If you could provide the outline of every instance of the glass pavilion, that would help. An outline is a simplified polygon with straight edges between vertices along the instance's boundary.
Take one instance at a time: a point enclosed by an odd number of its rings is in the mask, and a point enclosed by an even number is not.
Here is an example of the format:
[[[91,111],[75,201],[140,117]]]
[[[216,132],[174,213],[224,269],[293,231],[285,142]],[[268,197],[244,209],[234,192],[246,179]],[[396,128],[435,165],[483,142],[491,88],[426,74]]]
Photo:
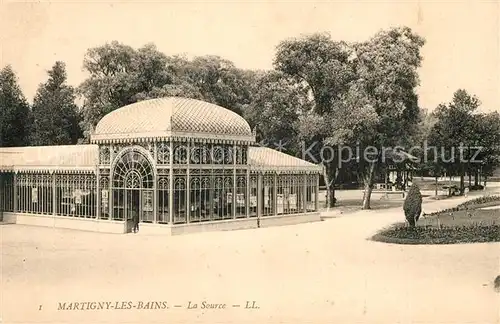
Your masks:
[[[199,100],[170,97],[138,102],[115,110],[102,118],[91,137],[90,145],[0,148],[0,208],[4,222],[48,226],[106,232],[125,233],[131,230],[132,215],[139,213],[142,233],[173,234],[195,231],[248,228],[313,221],[319,220],[318,205],[319,177],[323,169],[319,166],[269,148],[258,146],[249,125],[242,117],[227,109]]]

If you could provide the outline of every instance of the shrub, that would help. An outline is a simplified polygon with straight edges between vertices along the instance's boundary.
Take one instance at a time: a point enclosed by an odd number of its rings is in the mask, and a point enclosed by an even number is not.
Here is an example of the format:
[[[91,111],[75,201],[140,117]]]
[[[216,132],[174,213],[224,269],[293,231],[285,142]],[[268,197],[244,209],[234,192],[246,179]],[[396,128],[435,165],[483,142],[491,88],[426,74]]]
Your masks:
[[[407,222],[409,223],[410,227],[415,227],[417,221],[421,213],[422,207],[422,196],[419,189],[418,185],[414,183],[411,187],[405,200],[403,206],[403,208]]]
[[[397,224],[378,233],[371,238],[375,241],[398,244],[446,244],[469,243],[500,242],[500,225],[494,223],[490,224],[484,224],[477,223],[459,226],[444,226],[442,225],[438,228],[421,226],[412,228],[405,227],[401,224]]]

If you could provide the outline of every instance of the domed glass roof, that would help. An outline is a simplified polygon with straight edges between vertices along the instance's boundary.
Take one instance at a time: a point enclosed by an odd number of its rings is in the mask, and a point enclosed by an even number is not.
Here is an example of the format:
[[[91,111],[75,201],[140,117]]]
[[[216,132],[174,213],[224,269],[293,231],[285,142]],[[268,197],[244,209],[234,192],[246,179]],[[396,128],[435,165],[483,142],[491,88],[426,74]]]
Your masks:
[[[120,108],[104,116],[97,125],[92,138],[93,142],[112,140],[140,138],[186,137],[209,138],[220,138],[230,140],[255,141],[250,127],[246,120],[234,112],[219,106],[199,100],[176,97],[167,97],[142,101]]]

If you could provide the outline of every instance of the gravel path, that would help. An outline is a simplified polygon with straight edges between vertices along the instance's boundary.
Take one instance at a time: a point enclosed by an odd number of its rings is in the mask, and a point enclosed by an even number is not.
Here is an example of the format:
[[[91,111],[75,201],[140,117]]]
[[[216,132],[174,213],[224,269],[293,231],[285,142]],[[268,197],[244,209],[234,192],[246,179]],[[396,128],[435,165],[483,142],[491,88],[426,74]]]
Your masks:
[[[404,217],[399,209],[362,211],[316,223],[241,231],[204,233],[170,237],[107,234],[15,225],[0,225],[2,246],[1,315],[5,323],[297,323],[499,323],[500,295],[493,290],[493,279],[500,274],[500,243],[441,246],[403,246],[373,242],[365,239],[379,229]],[[90,301],[110,302],[113,306],[124,301],[136,306],[152,301],[166,301],[169,309],[58,310],[58,303],[85,302]],[[456,205],[464,198],[425,203],[424,211],[428,212]],[[226,309],[200,309],[203,301],[214,304],[225,303]],[[246,301],[255,302],[259,308],[245,309]],[[198,309],[186,309],[189,302],[198,304]]]

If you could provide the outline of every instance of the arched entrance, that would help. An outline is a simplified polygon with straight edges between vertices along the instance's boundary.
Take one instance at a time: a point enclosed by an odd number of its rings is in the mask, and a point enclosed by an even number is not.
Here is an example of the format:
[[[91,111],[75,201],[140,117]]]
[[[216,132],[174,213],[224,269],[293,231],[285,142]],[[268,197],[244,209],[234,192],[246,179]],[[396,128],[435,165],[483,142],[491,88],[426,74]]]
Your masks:
[[[113,168],[112,179],[112,209],[113,219],[118,220],[124,220],[126,224],[126,232],[130,232],[132,228],[134,215],[138,214],[141,222],[152,222],[154,217],[154,171],[151,163],[144,153],[137,149],[129,149],[119,155]]]

